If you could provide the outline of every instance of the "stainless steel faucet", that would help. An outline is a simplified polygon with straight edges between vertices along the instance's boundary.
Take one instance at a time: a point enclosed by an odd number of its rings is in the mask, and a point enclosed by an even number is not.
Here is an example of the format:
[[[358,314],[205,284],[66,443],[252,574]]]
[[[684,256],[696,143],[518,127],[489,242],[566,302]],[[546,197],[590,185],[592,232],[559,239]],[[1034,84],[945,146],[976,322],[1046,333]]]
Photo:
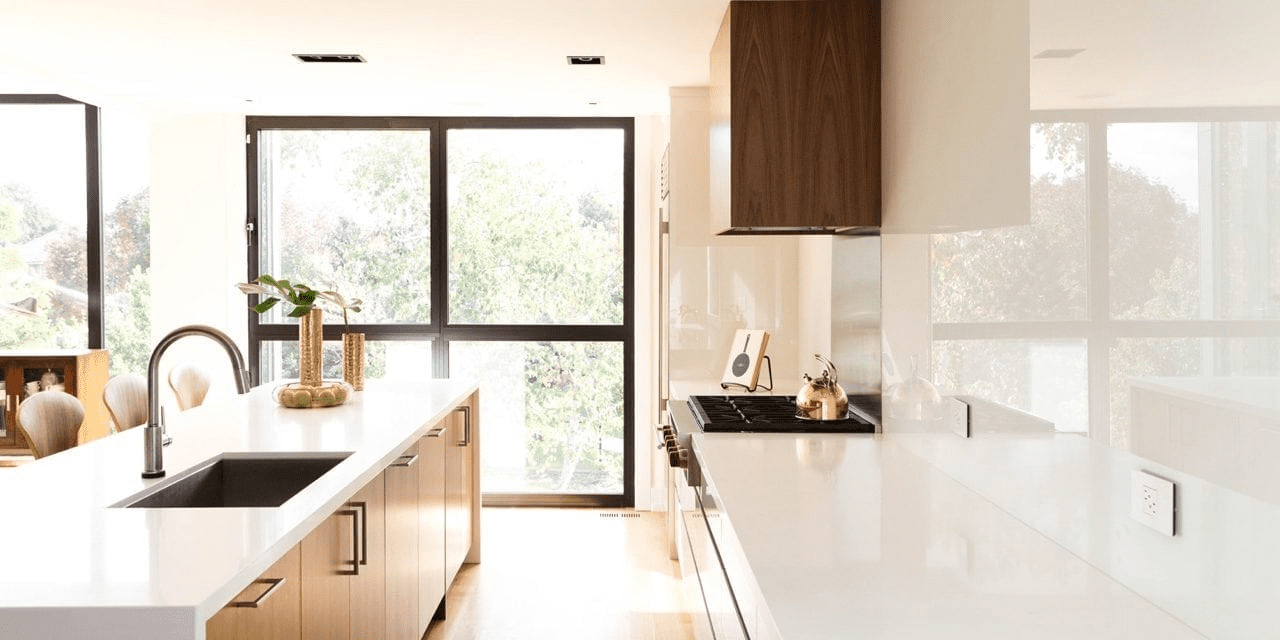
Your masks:
[[[187,325],[174,330],[161,339],[150,356],[147,375],[148,403],[148,421],[144,433],[144,463],[143,478],[158,478],[165,475],[163,464],[163,448],[165,441],[163,417],[160,410],[159,389],[159,363],[162,355],[172,344],[187,336],[202,335],[213,340],[223,347],[231,361],[237,392],[243,394],[248,392],[248,374],[242,353],[231,339],[224,333],[212,327],[201,325]]]

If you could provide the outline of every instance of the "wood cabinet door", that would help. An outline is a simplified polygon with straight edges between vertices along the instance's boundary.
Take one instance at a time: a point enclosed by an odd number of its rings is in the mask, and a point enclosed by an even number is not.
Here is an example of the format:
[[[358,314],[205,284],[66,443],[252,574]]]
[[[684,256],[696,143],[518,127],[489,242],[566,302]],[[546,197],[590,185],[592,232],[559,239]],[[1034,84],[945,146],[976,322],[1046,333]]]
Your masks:
[[[351,581],[359,552],[357,547],[359,518],[357,510],[344,507],[325,519],[301,542],[302,622],[303,637],[309,640],[348,640],[351,636]]]
[[[206,636],[209,640],[256,640],[267,638],[282,640],[301,640],[301,610],[300,549],[295,546],[225,607],[207,621]]]
[[[446,446],[449,420],[445,419],[420,440],[419,517],[419,635],[426,631],[445,595],[445,552]]]
[[[384,471],[385,505],[386,601],[386,637],[390,640],[418,640],[421,636],[419,626],[419,546],[419,497],[420,444],[416,442]]]
[[[351,640],[383,640],[386,636],[386,572],[385,505],[384,480],[381,475],[368,484],[350,500],[347,506],[358,510],[359,526],[359,558],[355,575],[351,575]]]
[[[461,405],[450,417],[450,427],[445,437],[447,477],[446,484],[446,512],[445,516],[446,534],[445,558],[446,562],[446,586],[452,583],[466,558],[470,549],[472,536],[472,510],[473,504],[472,483],[473,467],[472,463],[473,421],[475,416],[471,403]]]

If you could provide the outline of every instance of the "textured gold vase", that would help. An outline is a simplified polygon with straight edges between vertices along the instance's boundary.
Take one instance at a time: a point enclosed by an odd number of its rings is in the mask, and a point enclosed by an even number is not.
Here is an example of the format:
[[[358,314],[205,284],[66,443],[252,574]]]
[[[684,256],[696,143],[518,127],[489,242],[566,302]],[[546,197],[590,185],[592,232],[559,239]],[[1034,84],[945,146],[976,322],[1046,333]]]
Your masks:
[[[364,379],[365,355],[365,335],[361,333],[343,333],[343,379],[352,386],[355,391],[363,391]]]
[[[315,387],[321,386],[323,371],[323,310],[314,307],[307,315],[300,318],[299,349],[299,369],[300,385]]]

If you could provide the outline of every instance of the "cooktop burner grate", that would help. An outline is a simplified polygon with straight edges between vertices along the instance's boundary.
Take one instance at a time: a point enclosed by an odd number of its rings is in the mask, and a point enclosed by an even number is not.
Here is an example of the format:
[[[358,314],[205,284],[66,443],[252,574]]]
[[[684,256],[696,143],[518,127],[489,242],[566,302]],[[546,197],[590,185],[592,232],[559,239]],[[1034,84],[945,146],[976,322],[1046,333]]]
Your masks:
[[[795,396],[727,396],[690,396],[688,403],[701,429],[705,432],[784,432],[807,433],[874,433],[877,425],[852,410],[844,419],[819,421],[802,419],[796,416]]]

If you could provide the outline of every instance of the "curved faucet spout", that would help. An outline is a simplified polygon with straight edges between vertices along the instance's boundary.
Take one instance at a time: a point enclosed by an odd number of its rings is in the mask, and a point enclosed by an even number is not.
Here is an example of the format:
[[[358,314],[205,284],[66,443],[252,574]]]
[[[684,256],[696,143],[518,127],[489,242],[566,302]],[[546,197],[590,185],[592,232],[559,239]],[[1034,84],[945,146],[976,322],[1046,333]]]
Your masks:
[[[143,478],[157,478],[165,475],[162,448],[164,444],[163,422],[160,411],[159,388],[159,363],[164,352],[177,341],[188,336],[200,335],[211,339],[224,348],[231,362],[237,392],[243,394],[248,392],[248,374],[242,353],[231,339],[224,333],[215,328],[203,325],[187,325],[174,330],[162,338],[153,350],[149,361],[147,375],[148,403],[148,422],[144,435],[144,470],[142,474]]]

